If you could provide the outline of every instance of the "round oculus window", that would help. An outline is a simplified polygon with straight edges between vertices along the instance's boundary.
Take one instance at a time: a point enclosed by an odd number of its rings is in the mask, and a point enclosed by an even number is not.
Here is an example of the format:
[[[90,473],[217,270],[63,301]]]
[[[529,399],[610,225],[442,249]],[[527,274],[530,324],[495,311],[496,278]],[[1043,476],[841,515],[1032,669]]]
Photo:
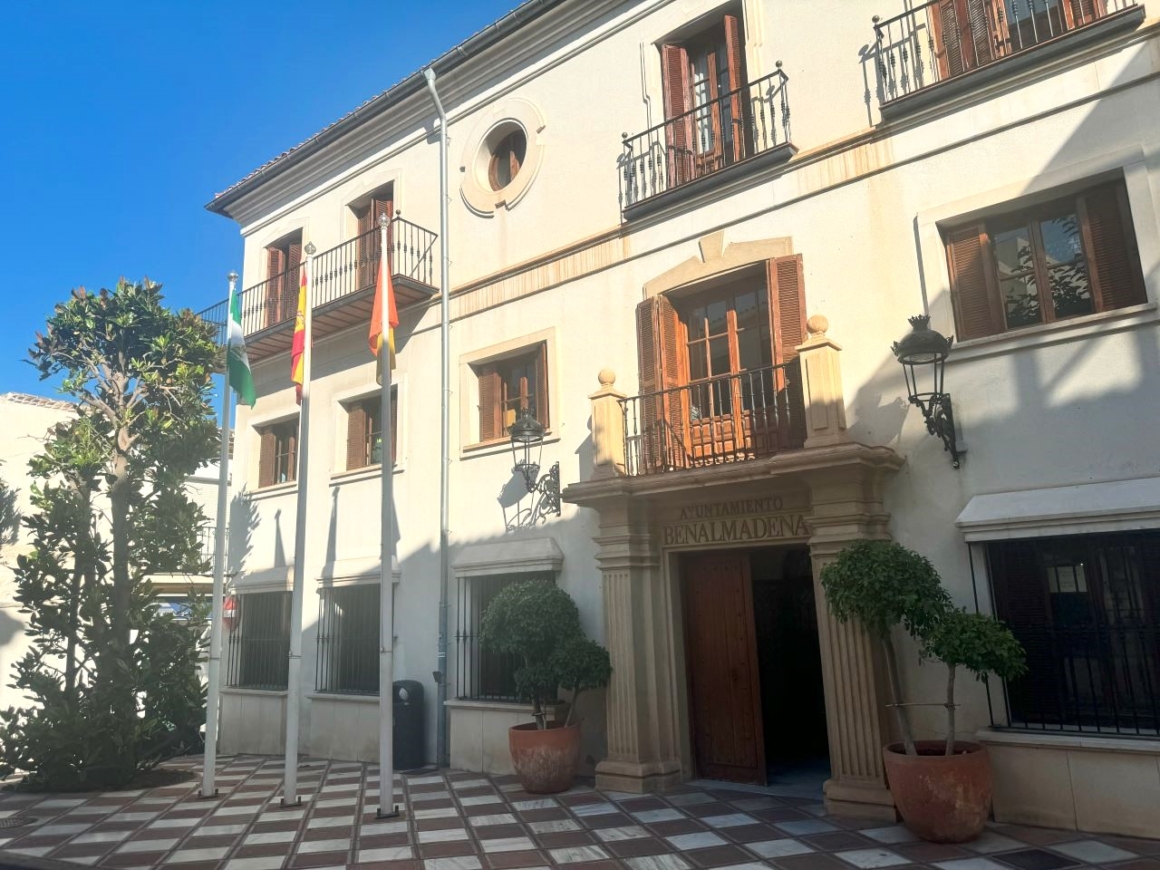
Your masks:
[[[527,149],[527,138],[523,128],[516,128],[505,135],[492,147],[488,166],[488,180],[492,191],[500,191],[509,185],[516,177],[524,163]]]

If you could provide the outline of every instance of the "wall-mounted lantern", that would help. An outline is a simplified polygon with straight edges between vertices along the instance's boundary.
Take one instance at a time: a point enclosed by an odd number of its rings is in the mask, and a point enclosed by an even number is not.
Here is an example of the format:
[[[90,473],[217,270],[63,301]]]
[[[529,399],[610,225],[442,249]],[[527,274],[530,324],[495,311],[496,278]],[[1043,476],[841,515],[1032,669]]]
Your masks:
[[[961,457],[966,450],[957,446],[951,396],[944,389],[945,361],[951,350],[953,340],[930,328],[927,314],[908,318],[913,329],[902,340],[892,345],[892,350],[904,370],[910,402],[921,409],[929,433],[941,439],[945,450],[951,454],[953,467],[959,468]]]
[[[513,472],[517,472],[522,476],[527,492],[537,498],[526,515],[524,525],[533,525],[547,514],[561,515],[559,463],[555,464],[540,478],[540,462],[545,432],[543,425],[525,410],[509,429],[514,463]]]

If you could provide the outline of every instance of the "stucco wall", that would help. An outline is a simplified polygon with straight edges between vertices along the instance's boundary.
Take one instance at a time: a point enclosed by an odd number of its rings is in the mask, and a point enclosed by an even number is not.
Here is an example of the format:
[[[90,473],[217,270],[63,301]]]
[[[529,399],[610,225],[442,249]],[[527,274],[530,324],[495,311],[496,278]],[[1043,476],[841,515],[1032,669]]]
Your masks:
[[[624,4],[579,32],[560,37],[521,69],[476,87],[448,77],[453,191],[450,214],[452,306],[451,531],[452,549],[505,537],[500,491],[510,477],[511,457],[505,446],[466,452],[473,409],[462,357],[522,336],[552,335],[552,421],[542,463],[560,462],[564,486],[590,474],[589,402],[600,368],[613,368],[625,393],[638,391],[634,308],[647,282],[700,254],[699,240],[723,231],[724,244],[786,238],[804,259],[808,311],[829,317],[831,337],[839,342],[850,433],[861,443],[891,446],[907,459],[886,492],[895,537],[933,559],[957,603],[974,608],[977,589],[956,517],[974,494],[1150,475],[1160,472],[1160,447],[1140,435],[1157,424],[1159,354],[1155,304],[1160,295],[1160,178],[1156,170],[1160,57],[1154,22],[1088,50],[1081,62],[1063,63],[870,133],[878,118],[863,51],[873,39],[869,2],[779,4],[746,2],[751,74],[782,59],[790,76],[796,158],[782,169],[754,174],[722,195],[694,200],[621,229],[614,167],[622,132],[636,133],[659,119],[659,67],[652,44],[704,6],[686,2]],[[955,354],[947,375],[968,456],[956,471],[911,406],[889,344],[907,331],[906,317],[928,308],[938,330],[954,333],[938,222],[1106,174],[1125,176],[1150,303],[1132,312],[965,346]],[[439,335],[437,306],[405,309],[400,334],[400,467],[395,476],[401,566],[396,674],[424,682],[428,693],[428,756],[433,758],[438,552]],[[318,578],[325,562],[377,553],[378,485],[371,474],[343,475],[341,398],[373,389],[373,366],[361,328],[317,341],[312,399],[308,578]],[[274,183],[246,209],[246,285],[262,280],[263,245],[296,226],[322,250],[350,236],[347,203],[392,178],[406,218],[437,227],[436,146],[417,126],[303,193],[305,181]],[[544,118],[542,158],[535,181],[517,205],[484,218],[470,211],[457,192],[461,158],[481,129],[516,98],[534,103]],[[594,515],[568,505],[537,532],[554,537],[565,555],[559,583],[577,599],[588,633],[602,638],[601,578],[594,560]],[[232,556],[249,573],[287,562],[293,551],[293,487],[250,496],[250,531],[234,521]],[[257,365],[258,406],[239,415],[236,480],[256,488],[256,424],[295,413],[285,353]],[[905,691],[916,702],[941,699],[943,671],[903,654]],[[964,684],[960,726],[969,731],[991,722],[981,686]],[[307,586],[304,692],[313,689],[315,587]],[[938,714],[919,708],[915,715],[921,735],[939,732]],[[524,270],[511,268],[568,245],[579,248]]]

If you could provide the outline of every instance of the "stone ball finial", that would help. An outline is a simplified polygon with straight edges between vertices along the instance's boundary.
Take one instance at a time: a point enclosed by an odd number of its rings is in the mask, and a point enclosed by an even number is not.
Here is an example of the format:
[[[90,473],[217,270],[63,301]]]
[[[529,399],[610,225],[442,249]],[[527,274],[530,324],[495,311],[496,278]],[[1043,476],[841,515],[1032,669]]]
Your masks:
[[[615,372],[609,368],[605,368],[600,371],[598,375],[598,379],[601,386],[607,387],[611,386],[615,383],[616,377]]]
[[[824,315],[816,314],[808,318],[806,326],[808,332],[811,337],[819,337],[825,335],[829,327],[829,321]]]

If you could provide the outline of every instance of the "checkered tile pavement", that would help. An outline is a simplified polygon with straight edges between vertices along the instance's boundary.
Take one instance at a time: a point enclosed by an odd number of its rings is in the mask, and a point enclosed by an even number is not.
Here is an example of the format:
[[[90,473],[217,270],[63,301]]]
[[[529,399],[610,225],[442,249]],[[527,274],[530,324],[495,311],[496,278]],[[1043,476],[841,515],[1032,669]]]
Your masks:
[[[780,796],[730,786],[688,787],[659,797],[600,792],[585,784],[552,798],[523,793],[513,777],[491,777],[455,771],[396,777],[394,799],[406,808],[403,820],[376,820],[379,783],[377,766],[323,761],[304,761],[300,777],[303,805],[288,809],[280,807],[281,759],[238,757],[222,760],[216,800],[199,800],[197,781],[143,791],[74,795],[0,793],[0,863],[29,856],[105,868],[163,867],[167,870],[278,870],[282,868],[359,868],[363,870],[507,870],[563,867],[567,870],[772,870],[867,870],[900,867],[935,867],[944,870],[1058,870],[1096,866],[1128,870],[1160,870],[1160,842],[995,824],[979,840],[958,848],[920,843],[905,828],[829,817],[816,799]],[[173,764],[199,773],[196,761]]]

